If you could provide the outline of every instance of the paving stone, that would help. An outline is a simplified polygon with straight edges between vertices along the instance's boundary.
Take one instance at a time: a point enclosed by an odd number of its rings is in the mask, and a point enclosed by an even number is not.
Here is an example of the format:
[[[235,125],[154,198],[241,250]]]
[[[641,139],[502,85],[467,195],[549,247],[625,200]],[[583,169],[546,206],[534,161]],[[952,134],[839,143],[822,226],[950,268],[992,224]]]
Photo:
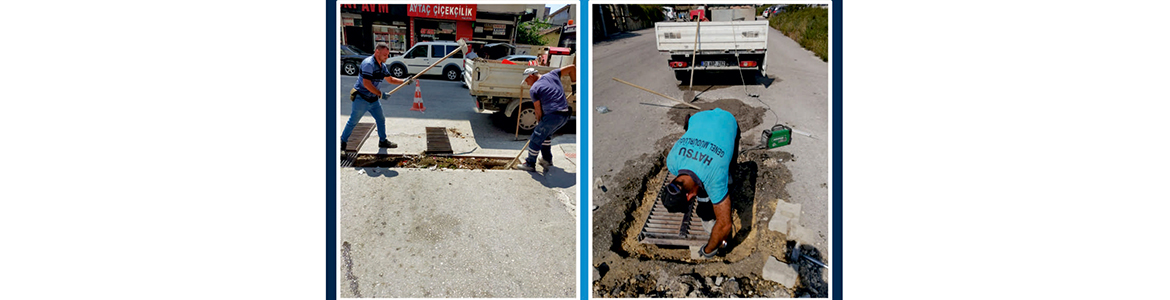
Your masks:
[[[809,229],[805,227],[801,226],[795,226],[789,230],[790,232],[787,239],[799,242],[801,244],[816,245],[815,242],[817,241],[816,234]]]
[[[787,216],[791,218],[799,218],[802,211],[801,204],[797,203],[792,203],[785,201],[781,199],[778,199],[777,204],[776,211],[773,215],[783,215]]]
[[[778,198],[776,209],[768,224],[768,229],[778,232],[789,234],[790,226],[791,223],[799,224],[799,221],[801,213],[801,205],[798,203],[790,203]]]
[[[787,216],[781,215],[775,215],[769,220],[768,225],[768,229],[774,231],[786,234],[788,234],[789,229],[789,225],[793,219]]]
[[[774,257],[769,257],[763,269],[763,278],[780,284],[788,288],[794,288],[797,281],[798,274],[793,268],[786,264],[781,262]]]

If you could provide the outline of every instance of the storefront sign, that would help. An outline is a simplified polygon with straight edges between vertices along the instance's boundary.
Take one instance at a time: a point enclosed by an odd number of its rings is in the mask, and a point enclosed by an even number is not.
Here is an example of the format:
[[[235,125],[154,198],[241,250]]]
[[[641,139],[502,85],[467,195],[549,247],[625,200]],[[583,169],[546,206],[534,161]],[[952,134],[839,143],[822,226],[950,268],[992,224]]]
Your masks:
[[[506,29],[506,25],[498,24],[494,24],[492,35],[506,35],[505,31]]]
[[[407,16],[418,17],[455,20],[472,21],[476,19],[476,4],[412,4],[408,6]]]

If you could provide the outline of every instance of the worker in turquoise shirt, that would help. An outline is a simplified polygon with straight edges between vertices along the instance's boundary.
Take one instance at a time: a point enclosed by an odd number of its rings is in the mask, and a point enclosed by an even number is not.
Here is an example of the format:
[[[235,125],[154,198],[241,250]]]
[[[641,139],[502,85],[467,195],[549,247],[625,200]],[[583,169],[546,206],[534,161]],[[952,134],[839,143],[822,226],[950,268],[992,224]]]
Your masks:
[[[663,188],[664,204],[670,211],[685,211],[690,207],[691,201],[699,202],[700,218],[705,204],[714,212],[715,224],[710,230],[710,237],[706,245],[698,250],[701,257],[710,258],[726,245],[725,239],[729,236],[731,229],[731,199],[729,191],[730,177],[729,172],[735,168],[735,160],[738,154],[739,130],[735,117],[729,112],[717,108],[712,110],[699,112],[689,117],[684,126],[685,133],[674,145],[667,157],[666,163],[669,171],[675,178]]]

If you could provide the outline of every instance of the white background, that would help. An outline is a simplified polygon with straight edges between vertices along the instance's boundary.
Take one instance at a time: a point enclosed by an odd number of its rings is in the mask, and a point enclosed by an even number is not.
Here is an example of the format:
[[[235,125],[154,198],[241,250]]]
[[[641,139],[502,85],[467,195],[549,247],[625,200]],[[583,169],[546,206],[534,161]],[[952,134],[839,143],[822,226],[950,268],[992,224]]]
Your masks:
[[[0,13],[5,49],[0,58],[0,136],[4,179],[0,181],[1,299],[55,298],[318,299],[325,297],[325,125],[326,86],[325,3],[219,1],[186,3],[62,1],[49,3],[4,3]],[[1167,4],[1160,2],[854,2],[843,4],[844,88],[844,224],[843,295],[851,299],[986,299],[1157,298],[1168,266],[1166,168],[1170,168],[1166,93],[1169,47],[1165,42]]]

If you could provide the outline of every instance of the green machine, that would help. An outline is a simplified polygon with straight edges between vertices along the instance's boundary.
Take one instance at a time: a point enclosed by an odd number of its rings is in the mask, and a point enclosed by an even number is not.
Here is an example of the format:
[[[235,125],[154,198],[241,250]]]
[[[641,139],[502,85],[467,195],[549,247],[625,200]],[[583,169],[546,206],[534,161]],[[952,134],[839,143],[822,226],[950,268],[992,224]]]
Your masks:
[[[791,144],[791,128],[781,124],[778,124],[773,126],[770,130],[763,130],[761,137],[761,145],[767,145],[768,150]]]

